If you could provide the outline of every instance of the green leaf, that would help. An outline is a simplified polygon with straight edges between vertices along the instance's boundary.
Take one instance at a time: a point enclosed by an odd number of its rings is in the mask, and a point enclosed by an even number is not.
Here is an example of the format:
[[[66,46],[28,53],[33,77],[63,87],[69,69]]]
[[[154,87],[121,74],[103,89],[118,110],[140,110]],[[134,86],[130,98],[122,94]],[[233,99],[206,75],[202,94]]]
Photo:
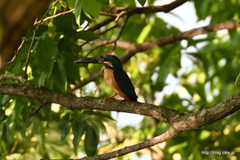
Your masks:
[[[136,6],[135,0],[129,0],[125,1],[121,0],[114,0],[114,4],[120,6],[130,6],[128,7],[132,6],[130,7]]]
[[[59,75],[61,78],[63,82],[63,84],[64,82],[66,87],[67,81],[67,73],[65,72],[67,72],[64,66],[64,61],[65,59],[61,56],[60,56],[57,61],[58,67],[59,70],[61,74]],[[68,89],[64,87],[64,90]]]
[[[108,5],[109,5],[110,1],[108,0],[97,0],[100,4],[101,2],[102,7],[104,7]]]
[[[99,142],[99,134],[97,130],[94,126],[88,126],[86,132],[86,136],[84,140],[84,148],[87,155],[88,156],[93,156],[97,154],[97,146]]]
[[[48,77],[48,73],[44,72],[43,71],[38,80],[38,86],[40,87],[44,86],[46,81]]]
[[[0,103],[3,107],[7,102],[10,102],[8,101],[12,98],[8,95],[1,95],[0,99]]]
[[[64,92],[62,91],[66,91],[66,84],[68,84],[68,82],[67,82],[65,77],[64,76],[64,72],[63,74],[60,70],[59,64],[60,66],[59,61],[62,61],[58,59],[57,61],[58,62],[54,64],[51,76],[49,78],[46,84],[46,86],[52,90]]]
[[[81,1],[83,0],[76,0],[75,2],[74,9],[74,13],[76,20],[77,23],[80,27],[81,14],[82,10],[82,6]]]
[[[66,36],[73,36],[76,32],[76,28],[78,28],[76,22],[76,20],[75,20],[77,16],[75,15],[77,14],[72,15],[74,14],[68,14],[66,15],[60,16],[54,19],[54,22],[53,20],[55,27],[56,25],[56,32],[60,32],[60,34],[64,34],[64,38]]]
[[[74,151],[76,155],[77,153],[77,149],[82,136],[83,136],[84,133],[86,129],[86,123],[84,121],[80,120],[75,120],[77,121],[73,121],[72,124],[73,138],[72,143],[73,141]]]
[[[34,59],[33,57],[31,63],[33,78],[34,76],[34,81],[36,81],[38,85],[39,86],[43,86],[52,74],[54,64],[55,64],[56,57],[58,53],[57,42],[52,39],[49,37],[47,36],[45,37],[39,41],[38,47],[36,52],[34,55]]]
[[[114,120],[111,115],[111,114],[104,112],[95,111],[89,110],[85,110],[83,113],[87,115],[95,116],[95,118],[97,118],[101,120],[102,121],[106,121],[106,122],[110,120],[114,121]]]
[[[66,114],[63,118],[59,125],[61,132],[61,138],[63,141],[67,139],[66,138],[70,131],[70,126],[69,121],[70,115],[68,114]]]
[[[96,0],[82,0],[82,2],[81,0],[82,8],[84,11],[85,12],[89,14],[94,17],[98,16],[99,13],[101,9],[101,4]]]
[[[146,2],[146,0],[138,0],[139,4],[140,3],[143,7]]]
[[[67,0],[67,5],[68,3],[69,8],[73,9],[75,6],[75,4],[76,0]]]
[[[235,85],[238,86],[240,86],[240,73],[239,73],[235,81]]]
[[[87,31],[81,31],[77,33],[76,36],[76,37],[87,41],[91,41],[97,39],[98,37],[98,35],[93,32]]]

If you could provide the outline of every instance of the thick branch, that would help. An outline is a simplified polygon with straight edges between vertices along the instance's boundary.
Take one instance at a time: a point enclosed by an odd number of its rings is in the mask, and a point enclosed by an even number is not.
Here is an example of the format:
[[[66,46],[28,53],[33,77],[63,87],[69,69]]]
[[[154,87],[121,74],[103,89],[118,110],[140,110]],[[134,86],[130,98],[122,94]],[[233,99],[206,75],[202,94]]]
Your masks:
[[[176,136],[178,132],[172,127],[170,127],[167,131],[160,135],[144,141],[140,143],[134,145],[128,146],[125,147],[115,151],[108,153],[102,154],[94,157],[88,158],[90,157],[84,157],[78,160],[92,160],[90,159],[99,160],[105,160],[122,156],[123,155],[136,151],[149,147],[153,146],[160,143],[168,140]]]
[[[188,130],[195,129],[214,122],[223,118],[231,114],[240,110],[240,96],[236,96],[224,101],[213,107],[203,109],[195,113],[182,114],[174,110],[169,109],[162,107],[155,106],[151,104],[147,104],[134,102],[110,100],[100,98],[82,97],[76,97],[72,95],[67,95],[50,91],[50,90],[38,88],[35,88],[29,84],[17,85],[12,85],[0,84],[0,93],[3,94],[28,97],[39,101],[44,104],[49,103],[57,103],[62,105],[71,109],[94,109],[106,111],[116,111],[123,112],[132,113],[149,116],[163,121],[171,123],[172,127],[162,134],[158,136],[138,144],[133,145],[108,153],[96,156],[94,159],[107,159],[127,154],[145,148],[150,147],[154,145],[170,139],[176,136],[180,132]],[[86,157],[82,159],[88,159]]]
[[[218,120],[222,119],[231,114],[239,110],[240,110],[240,96],[236,96],[236,97],[231,98],[211,108],[205,109],[202,110],[196,113],[192,113],[186,114],[186,115],[179,118],[177,122],[176,120],[169,129],[165,132],[160,135],[144,141],[140,143],[132,145],[107,153],[106,153],[89,158],[90,157],[84,157],[79,160],[88,160],[92,159],[99,160],[106,160],[112,158],[118,157],[132,152],[138,151],[142,149],[147,148],[168,140],[173,138],[179,134],[177,133],[188,130],[196,129],[214,122]]]
[[[133,102],[123,101],[119,101],[111,99],[96,98],[90,97],[77,97],[73,95],[67,95],[59,93],[53,92],[49,90],[41,88],[35,88],[29,84],[25,85],[6,85],[2,84],[0,87],[0,93],[3,94],[28,97],[39,101],[44,104],[53,103],[60,104],[71,109],[94,109],[106,111],[114,111],[132,113],[144,115],[152,117],[163,121],[173,123],[179,117],[183,115],[174,110],[162,107],[158,107],[151,104]]]

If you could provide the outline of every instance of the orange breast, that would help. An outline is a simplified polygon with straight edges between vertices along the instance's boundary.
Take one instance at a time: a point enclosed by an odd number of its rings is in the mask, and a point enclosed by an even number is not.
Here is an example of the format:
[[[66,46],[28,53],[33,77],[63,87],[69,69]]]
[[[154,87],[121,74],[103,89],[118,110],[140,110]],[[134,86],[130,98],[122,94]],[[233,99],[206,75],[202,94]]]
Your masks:
[[[127,100],[128,100],[128,98],[122,91],[119,87],[116,81],[115,81],[112,69],[106,68],[104,70],[104,78],[108,85],[110,85],[115,93],[117,94],[121,97]]]

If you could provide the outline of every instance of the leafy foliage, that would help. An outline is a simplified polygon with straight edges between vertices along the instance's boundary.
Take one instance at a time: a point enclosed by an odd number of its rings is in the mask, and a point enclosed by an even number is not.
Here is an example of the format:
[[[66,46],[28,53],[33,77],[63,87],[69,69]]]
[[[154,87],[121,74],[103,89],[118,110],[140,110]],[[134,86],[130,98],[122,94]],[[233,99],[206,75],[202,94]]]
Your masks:
[[[98,29],[88,29],[107,19],[102,11],[110,11],[112,7],[136,7],[136,1],[118,0],[60,0],[53,2],[46,15],[47,17],[71,9],[75,10],[71,13],[56,17],[35,27],[24,37],[25,41],[15,60],[6,70],[7,74],[26,76],[35,86],[48,88],[58,92],[75,94],[77,96],[85,96],[106,97],[111,95],[111,90],[100,78],[82,87],[78,87],[85,80],[101,69],[101,65],[89,64],[77,65],[72,62],[80,57],[91,56],[98,56],[108,52],[113,48],[109,46],[98,46],[100,40],[114,40],[119,35],[119,26],[123,26],[125,22],[122,18],[118,22],[113,21]],[[36,101],[21,97],[0,95],[0,159],[37,159],[42,158],[46,159],[69,158],[79,157],[84,153],[91,156],[146,139],[159,134],[166,130],[169,125],[146,117],[140,122],[139,126],[126,126],[122,128],[118,128],[111,117],[111,113],[87,110],[83,111],[69,110],[55,104],[40,104]],[[201,39],[184,40],[185,45],[179,42],[158,48],[145,51],[132,57],[125,67],[131,77],[139,96],[149,103],[158,104],[184,112],[196,111],[204,107],[211,106],[221,101],[226,97],[239,93],[240,75],[239,65],[240,61],[240,35],[239,30],[227,31],[223,35],[216,33],[210,33]],[[154,159],[172,159],[174,155],[180,154],[183,159],[198,159],[209,158],[201,151],[209,150],[232,151],[234,155],[226,154],[224,158],[233,158],[239,157],[239,136],[240,128],[238,115],[232,116],[196,131],[187,132],[168,142],[149,150]],[[138,43],[142,43],[146,41],[155,41],[162,37],[178,33],[178,29],[172,26],[156,15],[138,14],[130,16],[120,36],[120,40]],[[211,23],[222,22],[228,20],[239,20],[239,0],[224,1],[220,0],[214,1],[208,0],[204,1],[196,0],[190,3],[193,3],[199,20],[211,17]],[[154,4],[155,0],[137,0],[143,6]],[[125,50],[118,48],[114,51],[119,56],[127,54]],[[139,157],[147,152],[139,152]],[[186,69],[186,61],[190,62]],[[174,83],[168,79],[175,79]],[[130,158],[126,156],[121,159]],[[189,52],[189,48],[194,50]]]

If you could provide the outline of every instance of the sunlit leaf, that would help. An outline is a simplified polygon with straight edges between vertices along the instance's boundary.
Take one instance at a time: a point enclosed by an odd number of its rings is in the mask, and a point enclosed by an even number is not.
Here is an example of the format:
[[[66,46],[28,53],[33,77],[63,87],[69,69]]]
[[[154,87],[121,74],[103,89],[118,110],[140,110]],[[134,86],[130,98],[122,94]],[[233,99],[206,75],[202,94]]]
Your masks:
[[[74,14],[76,19],[77,24],[80,26],[80,22],[81,18],[82,7],[83,7],[81,3],[82,0],[75,0],[74,10]]]

